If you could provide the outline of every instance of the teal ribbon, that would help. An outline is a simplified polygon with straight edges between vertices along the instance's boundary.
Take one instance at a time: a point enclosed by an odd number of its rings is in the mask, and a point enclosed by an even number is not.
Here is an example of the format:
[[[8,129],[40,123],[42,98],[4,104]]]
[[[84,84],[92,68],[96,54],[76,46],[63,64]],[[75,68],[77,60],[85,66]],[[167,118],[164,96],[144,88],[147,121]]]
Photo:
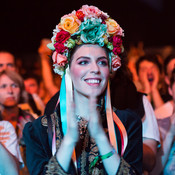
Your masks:
[[[65,73],[62,78],[60,90],[60,109],[61,119],[62,125],[63,135],[65,135],[67,130],[67,119],[66,104],[66,88],[65,77]]]

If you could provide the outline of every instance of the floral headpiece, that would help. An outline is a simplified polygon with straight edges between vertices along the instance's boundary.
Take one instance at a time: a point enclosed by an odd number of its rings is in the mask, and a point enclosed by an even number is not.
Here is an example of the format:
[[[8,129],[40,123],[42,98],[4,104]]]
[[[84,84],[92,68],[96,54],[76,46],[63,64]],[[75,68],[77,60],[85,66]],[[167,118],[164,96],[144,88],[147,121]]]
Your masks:
[[[106,46],[110,51],[109,55],[110,61],[110,65],[113,71],[116,71],[121,65],[121,60],[119,56],[124,50],[122,43],[122,38],[124,35],[123,30],[116,21],[109,17],[109,15],[100,10],[94,6],[83,5],[82,8],[69,14],[62,17],[60,22],[53,31],[53,36],[51,39],[52,43],[48,44],[48,48],[54,51],[52,56],[54,69],[55,72],[62,76],[68,64],[68,60],[70,57],[70,51],[76,46],[74,45],[79,45],[84,43],[91,44],[99,44],[101,47]]]

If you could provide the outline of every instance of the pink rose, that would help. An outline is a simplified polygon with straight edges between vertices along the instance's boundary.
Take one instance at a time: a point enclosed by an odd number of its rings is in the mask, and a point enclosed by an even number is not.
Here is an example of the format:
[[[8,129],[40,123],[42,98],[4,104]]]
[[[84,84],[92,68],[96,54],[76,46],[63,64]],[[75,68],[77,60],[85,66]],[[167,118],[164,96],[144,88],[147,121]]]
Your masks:
[[[102,13],[97,7],[93,6],[83,5],[82,8],[82,10],[86,17],[90,18],[93,17],[99,17],[101,14]]]
[[[68,48],[63,45],[65,44],[56,43],[54,45],[55,49],[58,53],[62,53]]]
[[[119,46],[122,44],[122,40],[121,36],[116,36],[116,34],[113,38],[113,45],[114,47]]]
[[[56,64],[57,64],[62,67],[65,66],[68,61],[66,56],[60,54],[55,51],[52,56],[53,63]]]
[[[116,56],[112,58],[112,70],[115,71],[121,67],[121,58],[118,56]]]
[[[119,55],[120,54],[122,50],[121,47],[114,47],[112,51],[113,51],[114,55]]]
[[[70,38],[70,36],[69,32],[63,31],[65,30],[61,30],[61,31],[57,33],[56,38],[55,38],[58,43],[62,43],[63,44],[66,40]]]

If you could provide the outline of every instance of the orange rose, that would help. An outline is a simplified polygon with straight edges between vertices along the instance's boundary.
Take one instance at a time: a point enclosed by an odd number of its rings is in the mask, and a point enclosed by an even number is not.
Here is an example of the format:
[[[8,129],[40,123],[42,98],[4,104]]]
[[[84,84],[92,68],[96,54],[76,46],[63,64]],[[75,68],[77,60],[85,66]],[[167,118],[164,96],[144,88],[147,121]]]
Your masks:
[[[78,29],[81,23],[81,22],[77,17],[77,16],[73,14],[68,14],[70,15],[66,15],[61,18],[61,21],[58,27],[60,28],[58,29],[62,29],[70,33],[71,34],[75,33]]]
[[[112,35],[113,34],[118,33],[121,29],[118,23],[114,20],[110,18],[109,18],[106,20],[105,21],[107,25],[107,32]]]

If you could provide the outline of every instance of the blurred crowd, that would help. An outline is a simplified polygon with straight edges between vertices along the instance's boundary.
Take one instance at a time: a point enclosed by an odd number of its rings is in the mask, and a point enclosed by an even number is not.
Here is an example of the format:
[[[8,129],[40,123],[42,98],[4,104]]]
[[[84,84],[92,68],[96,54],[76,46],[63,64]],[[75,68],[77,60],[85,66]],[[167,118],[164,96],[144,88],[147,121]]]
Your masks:
[[[119,109],[124,109],[129,108],[139,114],[142,121],[143,151],[143,174],[150,174],[154,175],[167,174],[175,174],[175,143],[174,141],[175,129],[175,50],[172,46],[167,46],[160,49],[145,49],[143,41],[131,46],[123,56],[123,61],[127,61],[127,66],[118,70],[116,74],[123,76],[111,76],[111,97],[113,106]],[[0,164],[0,174],[5,174],[11,163],[11,171],[16,168],[16,172],[22,175],[30,174],[26,166],[25,144],[23,140],[22,133],[24,126],[28,121],[32,121],[44,114],[45,106],[49,100],[60,88],[61,77],[54,74],[52,68],[51,51],[47,48],[47,44],[50,43],[50,39],[42,39],[37,54],[36,60],[28,58],[28,60],[17,58],[13,54],[8,51],[0,50],[0,148],[0,158],[4,157]],[[121,91],[120,96],[115,95],[115,91]],[[31,67],[27,67],[30,63]],[[118,79],[115,77],[122,77]]]

